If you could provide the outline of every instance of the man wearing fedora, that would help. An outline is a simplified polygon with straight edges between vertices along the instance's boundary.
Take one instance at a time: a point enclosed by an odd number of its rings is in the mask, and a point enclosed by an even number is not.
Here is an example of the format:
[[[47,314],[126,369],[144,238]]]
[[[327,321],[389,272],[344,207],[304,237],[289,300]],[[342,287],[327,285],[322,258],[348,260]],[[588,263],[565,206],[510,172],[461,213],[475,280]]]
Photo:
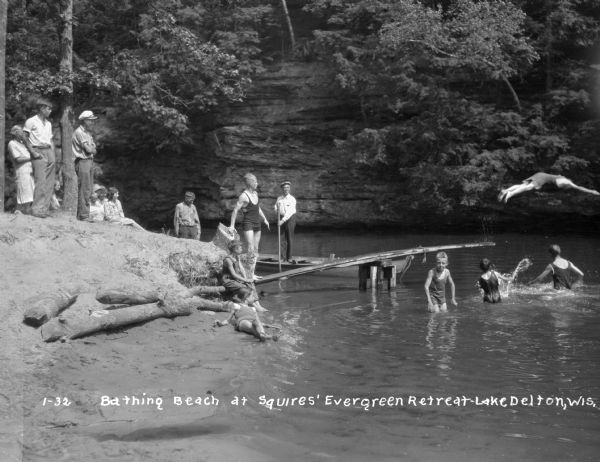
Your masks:
[[[293,239],[296,222],[296,199],[290,194],[291,184],[289,181],[285,181],[280,184],[282,191],[282,195],[278,197],[275,206],[275,210],[280,218],[279,223],[282,231],[283,231],[285,239],[280,250],[281,256],[287,261],[292,261],[292,249]]]
[[[51,123],[48,119],[52,111],[52,103],[45,99],[38,99],[36,103],[37,110],[37,114],[26,121],[23,128],[25,135],[25,143],[31,155],[35,183],[35,187],[32,208],[32,215],[41,218],[48,218],[50,205],[54,192],[55,180],[55,150],[53,140],[53,132]]]
[[[176,205],[174,220],[174,228],[176,237],[191,239],[200,239],[201,231],[201,227],[199,217],[195,206],[193,203],[195,199],[195,195],[192,191],[187,191],[184,197],[184,201]]]
[[[91,131],[94,121],[98,118],[89,110],[84,110],[79,117],[79,127],[73,132],[72,139],[72,146],[74,165],[78,180],[78,196],[77,217],[80,221],[89,219],[90,201],[90,197],[92,193],[93,179],[93,158],[96,153],[96,146]]]

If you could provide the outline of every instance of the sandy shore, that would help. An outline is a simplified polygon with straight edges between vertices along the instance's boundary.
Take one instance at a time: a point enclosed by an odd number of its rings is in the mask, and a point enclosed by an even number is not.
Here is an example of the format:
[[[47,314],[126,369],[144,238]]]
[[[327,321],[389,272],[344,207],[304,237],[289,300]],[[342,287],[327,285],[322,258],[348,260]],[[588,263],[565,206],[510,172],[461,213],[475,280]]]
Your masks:
[[[196,312],[189,316],[155,321],[67,342],[43,343],[39,330],[22,324],[22,315],[31,296],[64,288],[81,293],[78,303],[82,305],[100,287],[129,284],[178,290],[183,288],[167,263],[170,253],[189,251],[201,256],[209,266],[219,261],[224,254],[212,244],[182,240],[114,225],[84,223],[63,215],[43,220],[21,215],[0,215],[0,256],[4,269],[0,284],[3,322],[0,333],[3,340],[0,402],[2,409],[0,448],[4,461],[71,460],[241,460],[271,460],[253,447],[251,438],[229,425],[223,416],[231,411],[231,399],[241,379],[249,374],[247,360],[255,352],[262,354],[273,345],[262,344],[227,327],[217,330],[212,327],[215,313]],[[188,397],[197,402],[191,405],[177,405]]]

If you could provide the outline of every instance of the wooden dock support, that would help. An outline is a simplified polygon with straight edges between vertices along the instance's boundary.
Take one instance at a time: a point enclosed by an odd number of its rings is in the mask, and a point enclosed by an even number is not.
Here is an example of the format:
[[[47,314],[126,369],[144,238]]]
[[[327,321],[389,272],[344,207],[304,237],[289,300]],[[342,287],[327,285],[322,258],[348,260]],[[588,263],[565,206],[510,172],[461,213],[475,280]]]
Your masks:
[[[359,286],[359,290],[363,291],[367,289],[370,281],[370,285],[371,289],[376,289],[382,286],[384,280],[387,281],[387,287],[389,291],[392,288],[396,287],[396,281],[397,269],[391,260],[381,260],[383,261],[371,262],[360,265],[358,270]]]

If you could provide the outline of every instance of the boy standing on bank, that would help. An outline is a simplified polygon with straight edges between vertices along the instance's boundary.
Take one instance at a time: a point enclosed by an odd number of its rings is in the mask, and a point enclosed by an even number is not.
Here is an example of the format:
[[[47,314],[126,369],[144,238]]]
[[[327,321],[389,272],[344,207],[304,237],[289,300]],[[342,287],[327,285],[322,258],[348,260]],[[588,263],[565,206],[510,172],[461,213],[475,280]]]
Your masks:
[[[436,255],[436,268],[429,270],[426,281],[424,286],[428,302],[428,310],[435,313],[447,311],[447,305],[445,295],[445,289],[446,283],[450,283],[451,295],[451,302],[454,306],[458,306],[455,297],[455,285],[451,276],[450,272],[447,268],[448,264],[448,255],[444,252],[438,252]]]
[[[195,195],[192,191],[185,192],[184,201],[176,205],[174,220],[174,228],[176,237],[199,240],[201,235],[201,227],[198,213],[194,203]]]

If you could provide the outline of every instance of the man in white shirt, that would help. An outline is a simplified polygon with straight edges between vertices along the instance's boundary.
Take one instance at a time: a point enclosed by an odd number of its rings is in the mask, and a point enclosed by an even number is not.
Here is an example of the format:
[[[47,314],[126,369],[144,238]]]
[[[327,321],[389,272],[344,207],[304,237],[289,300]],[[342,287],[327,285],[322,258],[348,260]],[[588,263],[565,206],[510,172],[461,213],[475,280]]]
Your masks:
[[[92,193],[93,177],[93,157],[96,153],[96,146],[91,131],[94,122],[97,118],[92,111],[86,110],[79,115],[80,126],[73,132],[72,139],[72,149],[73,153],[75,170],[78,178],[78,195],[77,218],[80,220],[88,220],[90,212],[90,197]]]
[[[296,222],[296,199],[290,194],[291,184],[289,181],[285,181],[280,184],[283,194],[276,199],[275,209],[280,219],[279,224],[284,234],[285,239],[280,250],[282,258],[283,258],[287,261],[292,261],[292,249],[293,239]]]
[[[32,215],[40,218],[44,218],[48,217],[49,208],[54,192],[54,188],[56,179],[55,174],[55,150],[53,140],[53,134],[51,122],[48,119],[52,111],[52,105],[48,100],[40,99],[37,102],[38,113],[26,121],[24,127],[26,145],[31,155],[35,184],[35,188],[32,209]]]
[[[195,199],[195,194],[189,191],[185,193],[184,202],[177,204],[174,217],[174,228],[176,237],[191,239],[200,239],[201,229],[199,217],[196,208],[193,203]]]

